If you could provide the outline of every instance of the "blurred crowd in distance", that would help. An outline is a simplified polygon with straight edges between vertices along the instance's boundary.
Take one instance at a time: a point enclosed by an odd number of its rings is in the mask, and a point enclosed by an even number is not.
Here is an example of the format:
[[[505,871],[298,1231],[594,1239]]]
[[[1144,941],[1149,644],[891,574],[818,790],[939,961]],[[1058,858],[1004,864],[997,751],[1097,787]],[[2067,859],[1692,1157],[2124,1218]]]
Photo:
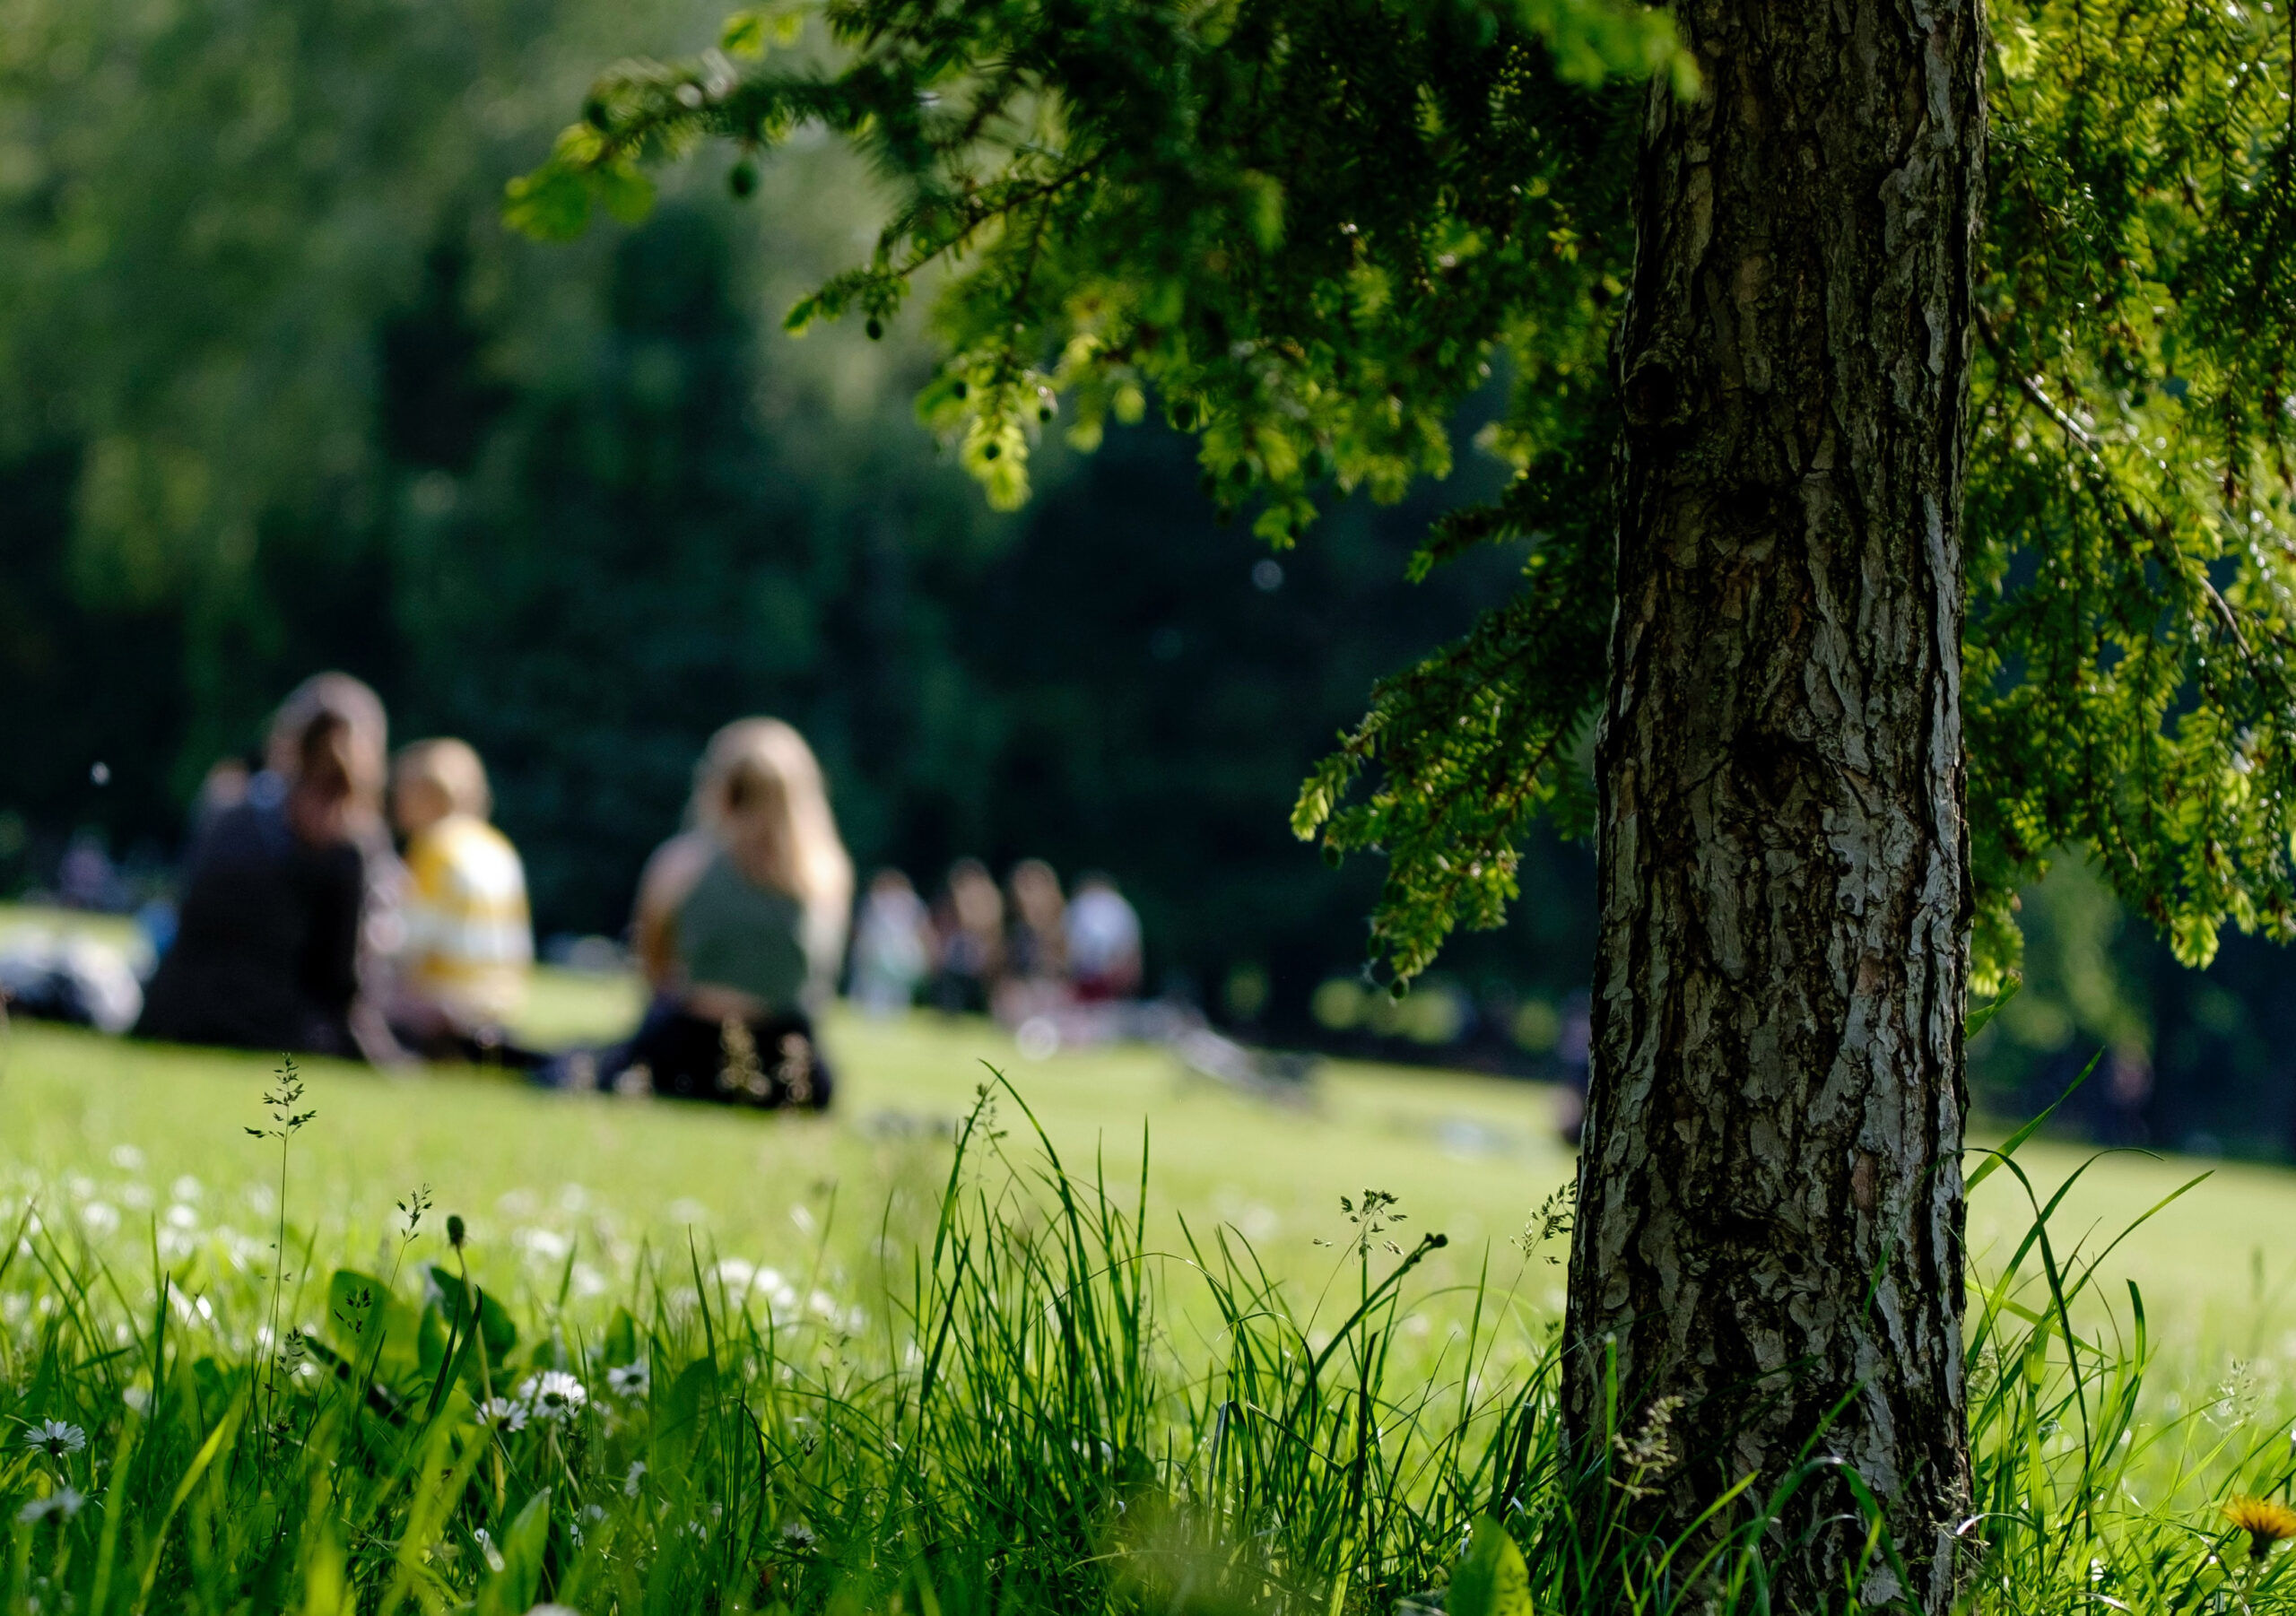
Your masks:
[[[863,1013],[885,1017],[913,1006],[996,1018],[1028,1057],[1117,1040],[1161,1042],[1197,1072],[1251,1087],[1290,1082],[1281,1060],[1220,1038],[1180,997],[1143,998],[1143,921],[1111,878],[1024,857],[1002,873],[963,857],[922,886],[894,868],[857,882],[813,752],[788,725],[747,718],[720,730],[694,768],[683,821],[646,862],[624,943],[587,938],[568,962],[639,970],[648,1009],[624,1038],[596,1049],[534,1048],[518,1038],[535,950],[521,856],[494,823],[487,768],[471,745],[443,736],[391,749],[383,702],[359,680],[325,673],[305,682],[274,711],[260,751],[215,763],[199,791],[181,871],[116,865],[92,835],[65,844],[43,900],[137,917],[135,946],[110,946],[83,928],[19,919],[0,924],[0,1003],[11,1011],[173,1041],[324,1053],[387,1064],[420,1059],[495,1064],[552,1086],[776,1104],[826,1105],[835,1077],[814,1034],[820,1007],[841,987]],[[2284,994],[2285,952],[2261,940],[2231,936],[2211,970],[2177,968],[2093,874],[2067,864],[2026,897],[2027,985],[1971,1044],[1972,1086],[1997,1115],[2028,1116],[2071,1091],[2057,1117],[2109,1143],[2169,1143],[2207,1155],[2296,1152],[2296,1002]],[[1591,1009],[1583,991],[1501,996],[1437,973],[1400,999],[1360,974],[1327,974],[1308,996],[1313,1049],[1360,1057],[1476,1063],[1496,1044],[1509,1070],[1584,1090]],[[1233,968],[1217,998],[1230,1026],[1257,1040],[1268,980],[1249,962]]]
[[[815,1021],[841,980],[864,1012],[883,1017],[925,1003],[951,1014],[993,1013],[1038,1052],[1129,1034],[1144,969],[1141,920],[1109,875],[1085,873],[1069,894],[1048,863],[1022,859],[1001,887],[978,859],[959,859],[929,906],[901,871],[880,870],[859,898],[818,761],[800,734],[778,719],[747,717],[721,728],[697,763],[685,824],[659,846],[641,873],[629,933],[631,954],[649,991],[645,1016],[626,1038],[603,1047],[544,1052],[516,1038],[535,951],[519,853],[494,824],[484,762],[463,740],[431,737],[390,751],[384,704],[361,681],[334,672],[307,679],[275,711],[261,756],[220,760],[203,782],[176,906],[148,906],[140,917],[152,955],[144,979],[85,940],[0,956],[0,995],[22,1012],[169,1042],[317,1054],[392,1065],[422,1059],[516,1067],[545,1086],[764,1106],[826,1107],[835,1088]],[[61,872],[103,898],[100,853]]]

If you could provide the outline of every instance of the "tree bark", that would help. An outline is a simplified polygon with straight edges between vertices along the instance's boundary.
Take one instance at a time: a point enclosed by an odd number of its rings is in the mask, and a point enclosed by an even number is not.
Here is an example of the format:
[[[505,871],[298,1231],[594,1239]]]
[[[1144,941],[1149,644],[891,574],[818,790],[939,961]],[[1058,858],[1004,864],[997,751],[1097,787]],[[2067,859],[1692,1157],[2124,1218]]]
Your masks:
[[[1982,0],[1838,0],[1823,6],[1681,0],[1675,14],[1705,81],[1694,100],[1653,91],[1639,162],[1639,256],[1614,355],[1626,413],[1615,617],[1597,758],[1603,807],[1594,1061],[1570,1282],[1566,1414],[1581,1455],[1611,1454],[1610,1496],[1639,1525],[1674,1535],[1741,1477],[1757,1480],[1727,1518],[1739,1525],[1807,1453],[1825,1461],[1761,1541],[1779,1611],[1844,1605],[1865,1535],[1844,1466],[1879,1500],[1911,1586],[1883,1565],[1856,1594],[1943,1612],[1956,1583],[1955,1531],[1969,1502],[1962,1359],[1962,1021],[1970,915],[1960,706],[1961,544],[1974,250],[1984,143]],[[1661,1399],[1681,1399],[1634,1491],[1624,1450]]]

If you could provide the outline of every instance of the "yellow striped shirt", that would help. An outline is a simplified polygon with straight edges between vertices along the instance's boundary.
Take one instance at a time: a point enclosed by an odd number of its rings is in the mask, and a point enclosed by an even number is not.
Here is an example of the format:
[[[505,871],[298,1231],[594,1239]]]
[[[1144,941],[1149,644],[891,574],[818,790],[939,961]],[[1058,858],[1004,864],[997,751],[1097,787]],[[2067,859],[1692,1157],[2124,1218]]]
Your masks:
[[[471,814],[455,814],[439,821],[410,840],[405,853],[411,889],[406,908],[406,975],[410,987],[469,1026],[499,1023],[515,1016],[524,1003],[533,956],[531,921],[522,863],[509,841],[491,825]]]

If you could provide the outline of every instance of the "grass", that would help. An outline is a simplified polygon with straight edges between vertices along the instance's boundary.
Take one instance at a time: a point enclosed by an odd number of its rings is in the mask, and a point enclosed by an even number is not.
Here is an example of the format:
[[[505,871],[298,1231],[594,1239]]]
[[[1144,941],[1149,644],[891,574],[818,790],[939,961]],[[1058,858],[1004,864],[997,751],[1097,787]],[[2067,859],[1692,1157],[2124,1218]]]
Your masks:
[[[1623,1534],[1590,1560],[1582,1515],[1605,1488],[1564,1463],[1552,1400],[1561,1268],[1507,1243],[1570,1170],[1536,1089],[1434,1073],[1334,1066],[1310,1110],[1278,1111],[1187,1077],[1164,1055],[1125,1050],[1022,1063],[993,1027],[926,1019],[831,1026],[844,1091],[831,1117],[785,1117],[535,1094],[482,1073],[396,1078],[314,1063],[299,1098],[263,1104],[268,1063],[18,1025],[0,1059],[0,1612],[526,1611],[544,1596],[584,1612],[1379,1612],[1448,1582],[1473,1524],[1497,1503],[1543,1611],[1589,1609],[1597,1586],[1633,1610],[1753,1609],[1781,1551],[1749,1506],[1702,1563]],[[1972,1404],[1982,1494],[1973,1609],[2186,1611],[2296,1608],[2276,1558],[2251,1563],[2215,1503],[2232,1490],[2288,1495],[2296,1177],[2257,1167],[2221,1169],[2088,1270],[2109,1238],[2203,1168],[2123,1156],[2091,1167],[2050,1214],[2048,1280],[2018,1173],[1993,1173],[1973,1206]],[[547,977],[535,1031],[604,1033],[631,1009],[625,985]],[[1340,1212],[1368,1186],[1396,1195],[1408,1219],[1372,1234]],[[2016,1161],[2046,1195],[2083,1158],[2037,1141]],[[1016,1090],[977,1109],[984,1058],[1013,1072]],[[486,1407],[526,1389],[519,1429],[484,1424]],[[534,1409],[562,1373],[581,1387],[578,1407]]]

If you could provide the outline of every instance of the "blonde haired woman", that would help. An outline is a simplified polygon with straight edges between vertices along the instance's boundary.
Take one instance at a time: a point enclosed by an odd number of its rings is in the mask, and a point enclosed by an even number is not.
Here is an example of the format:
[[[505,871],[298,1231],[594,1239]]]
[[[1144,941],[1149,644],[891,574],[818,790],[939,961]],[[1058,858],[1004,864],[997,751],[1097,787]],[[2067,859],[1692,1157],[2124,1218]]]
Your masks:
[[[655,994],[655,1006],[611,1081],[617,1089],[763,1106],[828,1104],[831,1080],[820,1056],[811,1018],[834,985],[853,895],[853,866],[838,834],[818,761],[797,731],[777,719],[738,720],[716,734],[697,769],[688,830],[657,849],[641,877],[632,929],[639,963]]]

